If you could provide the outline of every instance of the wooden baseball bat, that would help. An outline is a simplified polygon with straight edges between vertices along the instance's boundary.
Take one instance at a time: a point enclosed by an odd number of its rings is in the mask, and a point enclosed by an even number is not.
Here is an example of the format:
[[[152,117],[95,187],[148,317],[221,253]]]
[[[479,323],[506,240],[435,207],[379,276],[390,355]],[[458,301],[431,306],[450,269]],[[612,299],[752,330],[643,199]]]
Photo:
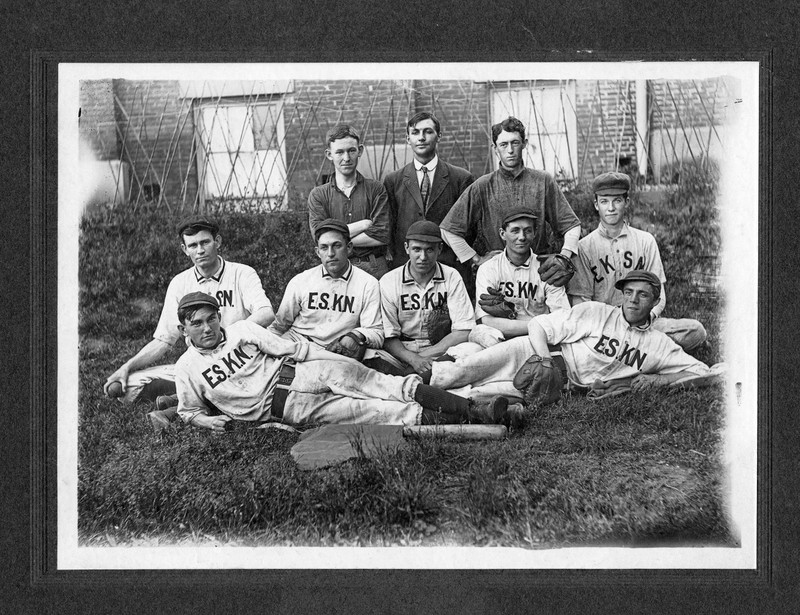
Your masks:
[[[461,425],[423,425],[407,426],[403,428],[403,435],[407,437],[410,436],[432,436],[471,440],[504,439],[507,434],[507,428],[503,425],[488,425],[465,424]]]

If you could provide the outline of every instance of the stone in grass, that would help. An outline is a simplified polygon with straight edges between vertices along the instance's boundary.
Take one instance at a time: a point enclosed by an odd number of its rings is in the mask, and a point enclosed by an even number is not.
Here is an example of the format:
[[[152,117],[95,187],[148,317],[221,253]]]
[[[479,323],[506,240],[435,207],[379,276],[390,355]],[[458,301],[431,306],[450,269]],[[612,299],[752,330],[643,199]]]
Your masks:
[[[322,426],[303,433],[298,442],[291,448],[291,454],[300,469],[308,470],[328,467],[356,457],[371,457],[381,454],[394,454],[404,443],[402,425],[372,425],[336,424]]]

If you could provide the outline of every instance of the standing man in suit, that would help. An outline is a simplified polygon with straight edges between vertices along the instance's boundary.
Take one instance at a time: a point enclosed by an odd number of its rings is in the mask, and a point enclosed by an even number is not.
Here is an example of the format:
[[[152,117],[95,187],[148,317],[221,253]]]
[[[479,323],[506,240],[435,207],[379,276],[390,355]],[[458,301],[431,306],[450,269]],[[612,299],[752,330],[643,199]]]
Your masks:
[[[417,221],[426,220],[440,224],[462,192],[475,180],[470,171],[450,164],[438,158],[437,148],[442,132],[439,120],[430,112],[421,112],[412,116],[407,123],[407,141],[413,152],[414,160],[402,168],[387,175],[383,182],[388,194],[390,217],[390,251],[393,259],[392,266],[397,268],[409,260],[404,245],[408,228]],[[445,244],[438,259],[442,263],[457,269],[469,288],[474,288],[470,267],[460,263],[451,249]]]

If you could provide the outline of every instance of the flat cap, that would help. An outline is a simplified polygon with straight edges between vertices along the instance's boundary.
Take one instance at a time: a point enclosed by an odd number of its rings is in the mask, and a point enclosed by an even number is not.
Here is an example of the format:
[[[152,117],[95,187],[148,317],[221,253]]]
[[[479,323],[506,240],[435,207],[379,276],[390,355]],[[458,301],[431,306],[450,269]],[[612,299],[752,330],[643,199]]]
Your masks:
[[[326,231],[335,231],[343,234],[348,242],[350,241],[350,234],[348,226],[343,222],[339,220],[331,218],[329,218],[320,222],[315,228],[314,233],[315,240],[318,240],[322,233]]]
[[[177,234],[182,237],[186,230],[192,229],[195,233],[201,230],[208,230],[215,237],[219,231],[219,225],[211,219],[205,216],[194,215],[183,219],[177,226]]]
[[[442,242],[440,228],[436,223],[428,220],[422,220],[412,223],[406,233],[405,240],[417,240],[432,243]]]
[[[627,174],[616,172],[609,172],[597,176],[593,181],[593,192],[598,195],[620,195],[629,192],[631,187],[631,181]]]
[[[183,296],[178,305],[179,311],[185,308],[195,306],[210,306],[217,310],[220,308],[218,301],[212,296],[202,292],[196,291]]]
[[[504,227],[509,223],[515,220],[526,217],[531,219],[536,220],[537,216],[533,209],[526,207],[516,207],[511,209],[507,215],[503,218],[502,225]]]
[[[636,281],[642,281],[650,283],[656,290],[656,294],[660,296],[661,282],[657,275],[651,272],[642,270],[634,270],[629,272],[626,276],[619,280],[615,284],[615,288],[622,291],[626,283]]]

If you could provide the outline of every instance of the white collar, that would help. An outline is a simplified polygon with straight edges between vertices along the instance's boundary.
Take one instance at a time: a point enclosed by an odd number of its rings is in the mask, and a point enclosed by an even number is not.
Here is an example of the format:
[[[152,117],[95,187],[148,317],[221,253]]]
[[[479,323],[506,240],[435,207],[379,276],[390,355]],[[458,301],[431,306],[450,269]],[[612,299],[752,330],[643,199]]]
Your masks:
[[[423,164],[416,159],[413,160],[414,165],[417,172],[421,172],[423,165],[430,172],[434,171],[438,163],[438,154],[435,154],[432,160],[425,164]]]

